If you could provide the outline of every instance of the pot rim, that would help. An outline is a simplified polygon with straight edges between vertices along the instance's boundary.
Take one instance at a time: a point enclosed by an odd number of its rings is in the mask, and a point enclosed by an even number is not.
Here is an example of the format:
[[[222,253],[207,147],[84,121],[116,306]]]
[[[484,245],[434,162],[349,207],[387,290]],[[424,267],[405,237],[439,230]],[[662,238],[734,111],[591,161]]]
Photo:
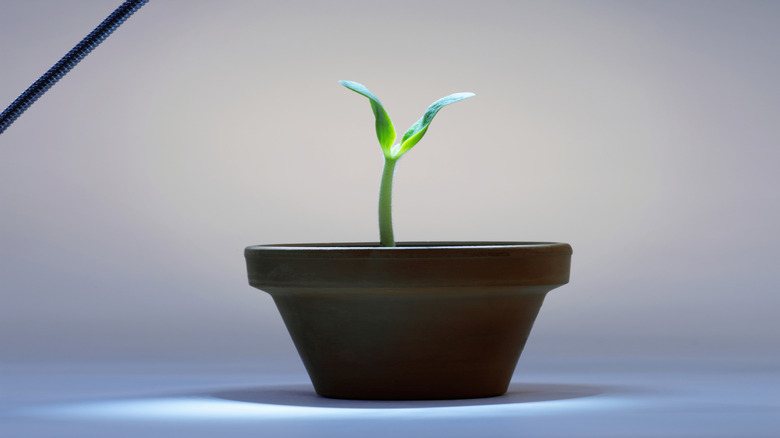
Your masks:
[[[472,249],[495,248],[510,248],[519,247],[523,248],[534,247],[550,247],[571,246],[566,243],[555,242],[517,241],[411,241],[409,242],[396,242],[396,246],[392,247],[381,246],[378,242],[347,242],[325,243],[303,243],[281,244],[264,244],[247,246],[247,249],[301,250],[299,249],[332,251],[337,250],[364,250],[369,249],[373,250],[392,251],[411,249],[444,249],[467,248]]]
[[[414,257],[506,257],[521,256],[533,254],[564,255],[571,256],[573,251],[568,243],[548,242],[508,241],[413,241],[411,242],[397,242],[396,247],[383,247],[377,242],[308,243],[253,245],[245,248],[245,256],[250,257],[308,257],[318,255],[325,257],[352,258],[372,257],[389,258],[401,257],[405,258]]]
[[[432,286],[442,288],[500,285],[510,286],[525,285],[560,285],[568,283],[572,249],[569,244],[549,242],[402,242],[398,247],[382,247],[377,243],[301,244],[249,246],[245,250],[250,285],[274,294],[270,288],[294,286],[300,288],[361,288],[369,287],[397,288]]]

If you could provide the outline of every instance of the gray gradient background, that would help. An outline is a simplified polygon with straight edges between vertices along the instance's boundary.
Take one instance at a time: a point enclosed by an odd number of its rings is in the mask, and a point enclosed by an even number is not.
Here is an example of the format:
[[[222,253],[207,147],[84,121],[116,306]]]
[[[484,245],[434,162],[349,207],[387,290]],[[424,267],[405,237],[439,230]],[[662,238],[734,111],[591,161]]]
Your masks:
[[[7,361],[234,359],[295,361],[296,354],[270,297],[247,286],[242,251],[250,243],[377,241],[375,206],[382,163],[367,100],[338,86],[339,78],[363,82],[381,98],[400,132],[413,123],[433,100],[456,91],[474,91],[477,97],[442,110],[424,140],[399,163],[395,194],[396,234],[399,240],[549,240],[570,242],[575,249],[571,284],[550,293],[524,354],[539,357],[630,356],[745,356],[778,354],[780,165],[780,2],[662,1],[521,2],[507,1],[236,1],[202,2],[152,0],[0,136],[0,358]],[[0,105],[7,105],[120,3],[103,1],[4,1],[0,1]]]

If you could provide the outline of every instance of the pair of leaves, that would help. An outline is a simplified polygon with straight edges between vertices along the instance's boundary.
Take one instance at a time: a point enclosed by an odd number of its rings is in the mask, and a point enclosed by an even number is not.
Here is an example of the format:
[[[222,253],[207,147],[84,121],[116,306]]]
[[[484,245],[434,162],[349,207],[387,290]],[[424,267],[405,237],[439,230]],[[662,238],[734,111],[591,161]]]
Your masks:
[[[376,131],[378,140],[386,158],[396,160],[418,143],[425,134],[431,122],[440,109],[448,105],[473,96],[475,94],[466,92],[452,94],[438,100],[430,105],[422,117],[405,132],[400,143],[394,145],[396,134],[391,120],[378,98],[364,86],[356,82],[341,80],[340,84],[368,98],[370,102],[376,121]]]

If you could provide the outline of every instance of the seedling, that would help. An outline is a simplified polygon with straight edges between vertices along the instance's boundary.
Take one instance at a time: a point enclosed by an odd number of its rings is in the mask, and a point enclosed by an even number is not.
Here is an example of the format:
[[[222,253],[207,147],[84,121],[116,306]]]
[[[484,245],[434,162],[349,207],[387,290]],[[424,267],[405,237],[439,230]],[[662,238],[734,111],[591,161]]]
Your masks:
[[[465,92],[452,94],[438,100],[429,106],[423,116],[406,131],[399,143],[395,143],[396,135],[392,122],[379,99],[364,86],[356,82],[341,80],[340,84],[368,98],[374,114],[377,137],[384,155],[384,167],[380,186],[379,209],[380,245],[391,247],[395,245],[392,222],[392,189],[394,172],[397,160],[418,143],[426,133],[429,126],[437,112],[445,106],[473,96],[473,93]]]

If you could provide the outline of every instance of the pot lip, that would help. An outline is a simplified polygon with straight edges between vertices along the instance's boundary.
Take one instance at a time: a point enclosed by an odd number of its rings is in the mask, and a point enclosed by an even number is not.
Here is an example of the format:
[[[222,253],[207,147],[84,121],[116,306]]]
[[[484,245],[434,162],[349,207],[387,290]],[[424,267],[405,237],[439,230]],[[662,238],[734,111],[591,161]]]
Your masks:
[[[480,252],[484,255],[490,253],[521,252],[566,254],[571,255],[573,250],[569,244],[556,242],[510,241],[413,241],[409,242],[397,242],[395,247],[383,247],[377,242],[306,243],[282,244],[268,244],[248,246],[245,250],[246,254],[286,254],[290,255],[308,253],[355,255],[359,253],[385,254],[389,256],[393,254],[410,253],[420,254],[425,253],[461,253],[473,255]]]
[[[416,248],[452,248],[465,247],[470,248],[481,247],[512,247],[519,246],[523,247],[542,246],[569,245],[565,243],[541,241],[411,241],[409,242],[396,242],[396,246],[392,247],[381,246],[378,242],[345,242],[323,243],[303,243],[281,244],[268,244],[252,245],[247,248],[258,248],[291,249],[291,250],[304,248],[309,249],[336,250],[365,249],[394,250]]]

